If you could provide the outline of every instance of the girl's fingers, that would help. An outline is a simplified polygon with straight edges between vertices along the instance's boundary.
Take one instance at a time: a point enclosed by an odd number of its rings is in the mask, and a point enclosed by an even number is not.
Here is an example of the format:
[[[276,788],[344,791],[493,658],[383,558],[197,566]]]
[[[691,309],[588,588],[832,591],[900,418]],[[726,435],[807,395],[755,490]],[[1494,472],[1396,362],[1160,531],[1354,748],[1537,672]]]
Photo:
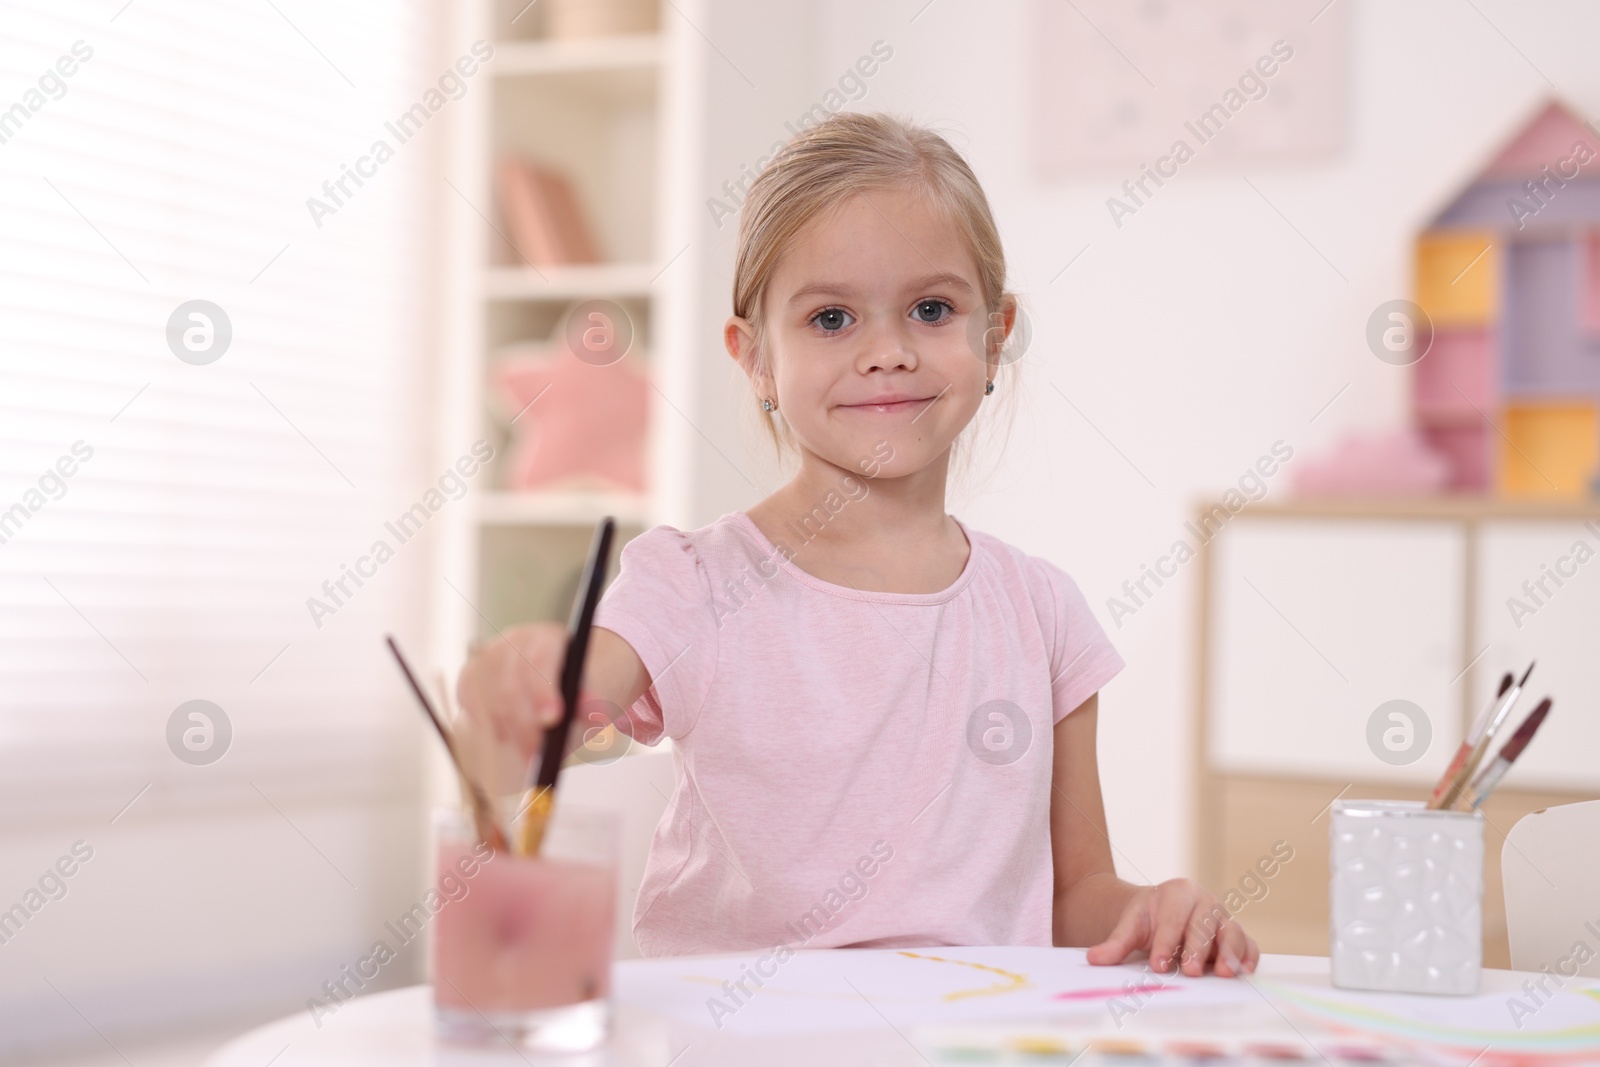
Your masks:
[[[496,738],[503,743],[510,743],[521,754],[529,753],[532,742],[532,723],[526,711],[518,712],[529,707],[532,696],[523,678],[506,655],[509,649],[501,649],[496,652],[498,659],[491,668],[494,672],[494,690],[489,715]]]
[[[1150,970],[1156,973],[1181,972],[1194,978],[1203,974],[1211,963],[1217,976],[1240,977],[1254,973],[1260,957],[1259,947],[1229,915],[1217,899],[1194,884],[1176,880],[1145,892],[1128,904],[1108,938],[1088,950],[1087,959],[1092,965],[1122,964],[1130,954],[1141,949],[1148,949]]]
[[[1147,901],[1141,896],[1128,905],[1113,930],[1103,942],[1087,949],[1086,960],[1094,965],[1112,965],[1122,963],[1133,952],[1148,946],[1149,910]]]
[[[1217,939],[1218,946],[1216,972],[1219,976],[1228,977],[1244,976],[1252,972],[1260,953],[1254,942],[1239,925],[1230,921],[1224,925]]]
[[[565,633],[542,628],[535,632],[520,632],[509,642],[502,658],[502,670],[514,680],[515,700],[502,711],[511,714],[532,738],[536,750],[544,730],[559,720],[561,714],[560,699],[552,679],[559,675],[559,665],[564,653]]]
[[[1203,974],[1218,943],[1218,922],[1212,906],[1214,902],[1207,895],[1203,895],[1188,918],[1181,958],[1181,968],[1184,974],[1194,977]]]
[[[462,672],[457,687],[458,700],[469,721],[500,744],[509,746],[525,760],[540,748],[544,729],[560,716],[559,700],[536,665],[552,658],[546,634],[513,631],[477,650]]]
[[[1157,895],[1153,931],[1150,941],[1150,968],[1157,973],[1164,973],[1177,967],[1176,956],[1183,944],[1192,906],[1187,894],[1169,892]]]
[[[1247,935],[1242,935],[1246,945],[1242,960],[1245,974],[1251,974],[1255,972],[1259,961],[1260,951],[1255,941]]]
[[[1230,943],[1234,940],[1224,930],[1223,936],[1219,937],[1214,972],[1218,977],[1236,977],[1242,974],[1242,966],[1238,954]]]

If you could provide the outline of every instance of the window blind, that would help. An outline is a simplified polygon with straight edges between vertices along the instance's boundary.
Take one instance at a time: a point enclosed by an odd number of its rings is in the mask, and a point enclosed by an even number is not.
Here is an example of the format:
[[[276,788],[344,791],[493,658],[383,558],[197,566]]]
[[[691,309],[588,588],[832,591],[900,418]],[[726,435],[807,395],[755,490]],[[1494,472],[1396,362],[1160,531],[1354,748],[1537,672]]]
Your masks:
[[[397,728],[393,671],[378,636],[416,620],[428,561],[423,544],[406,544],[319,626],[307,608],[426,487],[430,440],[420,413],[426,367],[429,224],[440,132],[414,137],[318,224],[308,207],[437,76],[427,3],[368,0],[174,3],[157,0],[74,5],[25,0],[4,4],[0,59],[0,627],[0,763],[37,772],[31,752],[113,748],[119,761],[182,769],[169,751],[167,724],[180,703],[208,699],[226,712],[236,753],[318,736],[372,737]],[[203,318],[178,314],[174,346],[168,325],[181,306],[199,300]]]

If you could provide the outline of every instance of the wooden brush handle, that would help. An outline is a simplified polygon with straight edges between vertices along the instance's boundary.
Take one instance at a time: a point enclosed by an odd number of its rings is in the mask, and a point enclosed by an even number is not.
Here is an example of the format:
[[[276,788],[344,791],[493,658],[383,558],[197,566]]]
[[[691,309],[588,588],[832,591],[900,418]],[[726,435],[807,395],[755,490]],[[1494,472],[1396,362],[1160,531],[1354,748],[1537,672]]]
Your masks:
[[[549,788],[537,788],[529,791],[526,807],[518,828],[518,853],[525,856],[534,856],[539,854],[553,807],[554,790]]]

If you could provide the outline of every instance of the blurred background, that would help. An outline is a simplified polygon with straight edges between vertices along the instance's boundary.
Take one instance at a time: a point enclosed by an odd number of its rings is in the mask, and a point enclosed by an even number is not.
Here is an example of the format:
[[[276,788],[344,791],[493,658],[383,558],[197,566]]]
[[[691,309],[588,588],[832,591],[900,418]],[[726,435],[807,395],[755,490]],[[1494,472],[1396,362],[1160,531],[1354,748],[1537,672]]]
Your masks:
[[[380,640],[394,633],[431,681],[457,671],[470,642],[523,619],[564,619],[595,521],[612,513],[629,536],[660,522],[690,529],[757,502],[784,479],[758,432],[755,399],[721,346],[742,193],[777,145],[839,109],[884,110],[941,130],[974,166],[996,214],[1028,329],[1000,383],[1016,406],[947,510],[1071,572],[1129,665],[1102,695],[1100,764],[1119,873],[1135,881],[1203,877],[1269,952],[1327,952],[1327,808],[1336,797],[1422,797],[1501,678],[1538,657],[1529,695],[1557,698],[1549,723],[1490,805],[1486,963],[1506,965],[1499,842],[1522,813],[1600,794],[1600,502],[1600,141],[1600,8],[1573,0],[1165,0],[973,3],[967,0],[402,0],[3,2],[0,17],[0,859],[0,1051],[11,1062],[193,1064],[229,1035],[320,999],[429,883],[427,809],[446,792],[437,749]],[[573,775],[573,791],[626,811],[629,890],[672,781],[671,753],[609,750]],[[364,992],[423,980],[427,954],[409,943]]]

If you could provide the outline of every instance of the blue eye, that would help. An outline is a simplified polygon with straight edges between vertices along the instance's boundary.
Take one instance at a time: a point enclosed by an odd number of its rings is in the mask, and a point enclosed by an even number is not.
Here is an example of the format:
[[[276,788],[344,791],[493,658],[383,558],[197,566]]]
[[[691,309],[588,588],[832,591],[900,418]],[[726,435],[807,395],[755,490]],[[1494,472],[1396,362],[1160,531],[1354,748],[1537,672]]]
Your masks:
[[[915,314],[919,322],[927,324],[936,324],[944,319],[947,314],[953,314],[955,309],[949,302],[941,299],[928,299],[920,302],[916,305]]]
[[[825,332],[837,332],[847,326],[852,319],[849,313],[840,308],[833,307],[823,309],[818,312],[809,320],[811,324],[820,325]]]

